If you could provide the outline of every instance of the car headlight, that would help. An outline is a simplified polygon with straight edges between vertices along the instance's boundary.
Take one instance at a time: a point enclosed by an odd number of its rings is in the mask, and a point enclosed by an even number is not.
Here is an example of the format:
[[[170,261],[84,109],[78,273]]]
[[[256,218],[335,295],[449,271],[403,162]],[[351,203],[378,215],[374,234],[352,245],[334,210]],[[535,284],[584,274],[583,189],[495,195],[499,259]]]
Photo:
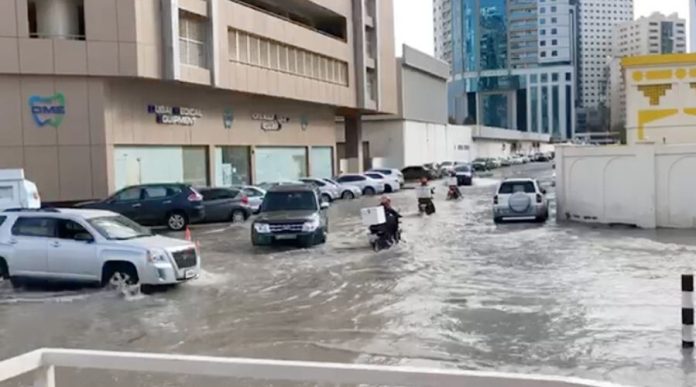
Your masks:
[[[265,223],[255,223],[254,226],[255,231],[258,233],[262,233],[262,234],[271,232],[270,227],[270,225]]]
[[[319,220],[318,218],[314,218],[313,220],[305,222],[303,225],[302,230],[304,232],[312,232],[319,228],[320,224]]]
[[[164,250],[158,249],[150,249],[147,253],[147,260],[151,263],[166,262],[168,261],[166,252]]]

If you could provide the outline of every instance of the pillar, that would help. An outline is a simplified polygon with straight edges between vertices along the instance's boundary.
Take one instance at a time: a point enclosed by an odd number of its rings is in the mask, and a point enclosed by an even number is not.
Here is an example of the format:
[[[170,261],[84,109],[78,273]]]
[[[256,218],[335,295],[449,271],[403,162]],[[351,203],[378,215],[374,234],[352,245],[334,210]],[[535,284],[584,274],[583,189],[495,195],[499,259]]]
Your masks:
[[[347,173],[359,173],[363,171],[362,133],[362,120],[360,116],[356,116],[352,117],[345,117],[345,154],[347,161],[346,169],[340,172]]]
[[[37,32],[40,37],[63,38],[70,38],[79,35],[79,25],[77,3],[75,0],[38,0],[36,4]]]

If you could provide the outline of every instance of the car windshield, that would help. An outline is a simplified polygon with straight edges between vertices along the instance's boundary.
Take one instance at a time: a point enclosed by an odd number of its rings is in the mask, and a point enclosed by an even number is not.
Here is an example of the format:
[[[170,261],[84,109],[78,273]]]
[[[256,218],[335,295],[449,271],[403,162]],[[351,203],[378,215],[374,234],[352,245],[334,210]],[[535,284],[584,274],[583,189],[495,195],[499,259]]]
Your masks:
[[[440,165],[443,166],[450,166],[454,164],[451,162],[445,161],[447,162],[444,162]]]
[[[374,179],[380,180],[384,178],[383,175],[372,173],[368,173],[364,175]]]
[[[152,233],[147,229],[127,218],[119,215],[120,216],[108,216],[92,218],[87,220],[103,237],[109,240],[126,240],[152,236]]]
[[[391,175],[392,173],[392,171],[390,170],[386,170],[378,169],[380,170],[375,170],[373,171],[384,175]]]
[[[292,211],[314,211],[318,210],[318,204],[314,194],[308,191],[297,191],[295,192],[268,192],[265,197],[262,205],[261,212]]]
[[[335,181],[331,179],[325,178],[321,180],[323,180],[324,181],[335,186],[340,186],[338,185],[340,184]]]
[[[535,187],[533,182],[506,182],[501,185],[499,192],[501,194],[528,193],[536,193]]]
[[[463,165],[465,166],[457,166],[455,169],[456,172],[470,172],[471,170],[469,166],[467,165]]]

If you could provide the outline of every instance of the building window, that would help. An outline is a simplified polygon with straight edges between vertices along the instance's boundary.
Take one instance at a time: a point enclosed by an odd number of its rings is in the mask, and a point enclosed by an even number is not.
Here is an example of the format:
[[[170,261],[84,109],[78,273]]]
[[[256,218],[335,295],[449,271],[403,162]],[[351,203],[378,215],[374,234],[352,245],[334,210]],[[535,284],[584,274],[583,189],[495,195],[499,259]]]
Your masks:
[[[180,62],[188,65],[207,68],[207,37],[206,24],[205,20],[199,18],[191,14],[184,12],[180,12],[179,17],[179,33],[180,55]]]
[[[250,166],[250,148],[246,146],[227,146],[215,148],[215,186],[226,187],[236,185],[245,185],[251,183]]]
[[[73,40],[85,40],[85,36],[86,32],[85,27],[84,0],[76,0],[69,2],[66,6],[73,8],[72,12],[67,12],[60,16],[56,14],[51,15],[51,23],[42,23],[46,20],[39,20],[38,14],[45,14],[50,12],[50,6],[51,0],[27,0],[27,18],[30,38],[39,38],[46,39],[57,38]]]

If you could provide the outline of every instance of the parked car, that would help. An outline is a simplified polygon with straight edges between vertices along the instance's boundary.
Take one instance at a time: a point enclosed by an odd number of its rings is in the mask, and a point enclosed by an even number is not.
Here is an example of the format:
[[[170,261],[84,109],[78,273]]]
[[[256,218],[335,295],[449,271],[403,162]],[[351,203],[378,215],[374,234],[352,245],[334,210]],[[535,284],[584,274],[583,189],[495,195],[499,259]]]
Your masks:
[[[374,172],[368,172],[363,175],[384,183],[385,190],[383,191],[386,193],[390,193],[397,192],[401,189],[401,185],[399,181],[398,177],[385,175],[380,173]]]
[[[306,184],[312,185],[318,188],[320,192],[322,200],[327,202],[331,202],[340,198],[341,194],[340,190],[336,187],[326,182],[321,179],[313,178],[302,178],[301,181]]]
[[[430,179],[438,179],[444,176],[444,175],[439,166],[437,163],[427,163],[423,165],[429,172],[430,176],[431,176]]]
[[[458,186],[470,186],[473,184],[474,170],[471,165],[460,165],[455,167],[454,171],[457,181]]]
[[[549,217],[548,203],[545,190],[541,188],[537,180],[524,178],[522,179],[507,179],[501,183],[494,198],[494,205],[493,210],[495,223],[499,223],[510,220],[534,220],[538,222],[545,222]]]
[[[0,210],[4,209],[21,208],[41,208],[41,201],[38,189],[36,184],[24,178],[24,169],[0,169]]]
[[[449,175],[454,169],[455,165],[455,163],[451,161],[446,161],[441,163],[439,167],[440,173],[443,176]]]
[[[251,210],[253,214],[257,214],[259,211],[265,195],[267,191],[257,186],[234,186],[230,188],[239,189],[248,199],[248,205]]]
[[[431,180],[438,178],[439,177],[430,170],[423,166],[409,166],[402,169],[402,173],[406,182],[411,182],[419,180],[425,177]]]
[[[359,187],[364,195],[371,195],[380,194],[385,192],[385,185],[383,181],[376,180],[367,176],[358,174],[344,174],[337,178],[336,181],[342,184],[350,185],[354,186]]]
[[[401,171],[397,169],[389,168],[374,168],[367,172],[375,172],[380,173],[384,175],[393,177],[397,178],[398,181],[400,185],[403,185],[405,182],[404,176]]]
[[[205,213],[202,195],[190,185],[186,184],[172,183],[174,184],[150,184],[126,187],[107,198],[101,201],[77,204],[78,208],[107,210],[119,213],[141,224],[151,226],[166,226],[173,231],[180,231],[185,229],[189,224],[199,222],[205,219]]]
[[[511,158],[506,156],[507,157],[501,157],[496,160],[500,163],[501,167],[508,167],[512,165],[512,163]]]
[[[356,186],[338,183],[337,181],[327,178],[323,178],[322,180],[337,187],[340,193],[340,198],[345,200],[349,200],[357,198],[362,196],[362,189]]]
[[[476,158],[472,163],[472,166],[475,172],[485,172],[489,170],[488,165],[488,164],[485,159],[480,158]]]
[[[205,214],[204,222],[219,222],[228,221],[234,223],[241,223],[247,220],[252,214],[252,210],[249,206],[249,199],[241,190],[229,188],[202,188],[198,190],[203,197],[203,203]]]
[[[489,170],[491,170],[496,169],[501,167],[501,164],[499,160],[495,158],[486,158],[486,163]]]
[[[298,180],[278,180],[280,181],[264,182],[257,184],[258,187],[262,189],[267,190],[273,187],[280,185],[300,185],[304,184],[304,183]]]
[[[292,241],[308,247],[326,242],[329,225],[327,211],[329,203],[321,201],[319,192],[316,188],[306,185],[281,185],[271,188],[267,193],[258,216],[253,222],[251,234],[251,238],[253,246],[266,245],[271,245],[275,242]]]
[[[52,209],[48,210],[26,210],[0,213],[0,259],[0,278],[9,279],[14,286],[20,286],[26,279],[39,280],[98,283],[102,285],[176,285],[199,276],[200,268],[200,259],[195,245],[191,242],[154,235],[149,231],[126,217],[109,211],[76,209]]]

